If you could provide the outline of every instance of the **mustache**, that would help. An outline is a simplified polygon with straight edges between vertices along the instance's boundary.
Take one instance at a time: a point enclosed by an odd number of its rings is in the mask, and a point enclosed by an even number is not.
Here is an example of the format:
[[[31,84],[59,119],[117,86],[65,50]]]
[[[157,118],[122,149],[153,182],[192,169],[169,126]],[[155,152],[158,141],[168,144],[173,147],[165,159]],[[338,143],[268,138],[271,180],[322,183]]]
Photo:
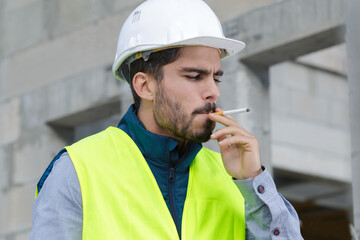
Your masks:
[[[210,102],[206,103],[205,105],[194,110],[192,114],[201,114],[206,113],[215,112],[216,106],[217,108],[216,103],[208,103]]]

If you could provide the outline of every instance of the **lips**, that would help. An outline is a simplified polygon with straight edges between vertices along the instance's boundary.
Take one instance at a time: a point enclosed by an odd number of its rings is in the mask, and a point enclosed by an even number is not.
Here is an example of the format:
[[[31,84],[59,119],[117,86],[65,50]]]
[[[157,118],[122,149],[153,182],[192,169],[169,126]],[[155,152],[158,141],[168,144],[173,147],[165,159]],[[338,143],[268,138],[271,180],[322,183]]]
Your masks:
[[[214,113],[214,111],[206,111],[202,112],[195,112],[192,114],[206,115],[211,114],[209,113]]]
[[[214,103],[205,103],[207,104],[203,107],[197,109],[193,111],[193,114],[208,114],[212,112],[215,112],[216,106],[216,104]]]

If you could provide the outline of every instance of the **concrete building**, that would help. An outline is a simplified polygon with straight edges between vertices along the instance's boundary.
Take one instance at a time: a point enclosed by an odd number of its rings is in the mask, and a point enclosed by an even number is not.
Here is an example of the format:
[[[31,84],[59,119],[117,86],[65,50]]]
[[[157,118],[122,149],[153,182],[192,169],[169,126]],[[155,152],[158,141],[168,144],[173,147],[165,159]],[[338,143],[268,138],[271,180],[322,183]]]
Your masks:
[[[358,212],[360,199],[355,193],[353,202],[351,185],[355,176],[351,166],[354,162],[354,130],[357,114],[349,115],[349,102],[357,102],[349,97],[349,88],[346,47],[344,36],[347,0],[261,0],[225,1],[206,0],[220,18],[226,35],[246,42],[248,46],[239,56],[227,59],[223,63],[225,73],[221,88],[222,96],[218,104],[226,109],[248,106],[252,109],[250,113],[237,116],[238,120],[260,140],[263,163],[272,171],[280,192],[294,204],[302,221],[302,229],[305,239],[351,239],[350,225],[360,233]],[[116,125],[132,100],[127,84],[114,80],[111,71],[119,30],[126,17],[142,1],[86,0],[0,0],[0,240],[20,240],[28,238],[31,227],[31,213],[36,183],[48,164],[62,147],[111,125]],[[216,143],[210,142],[205,145],[216,150]]]

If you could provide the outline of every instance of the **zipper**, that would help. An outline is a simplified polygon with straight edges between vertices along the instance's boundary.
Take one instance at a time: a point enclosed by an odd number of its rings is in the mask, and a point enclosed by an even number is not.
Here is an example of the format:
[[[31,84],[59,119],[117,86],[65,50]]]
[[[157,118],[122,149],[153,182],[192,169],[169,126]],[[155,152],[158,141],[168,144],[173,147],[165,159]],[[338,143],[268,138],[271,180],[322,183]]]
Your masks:
[[[170,166],[169,171],[169,175],[168,179],[169,185],[168,184],[169,198],[169,202],[171,214],[173,217],[174,223],[175,223],[178,234],[180,237],[179,229],[179,225],[177,215],[175,208],[174,197],[173,190],[173,186],[175,179],[175,166]]]
[[[184,159],[183,156],[174,164],[172,164],[170,154],[168,151],[169,174],[168,179],[169,185],[168,183],[169,201],[170,211],[178,233],[180,240],[181,238],[180,226],[179,224],[177,214],[175,207],[175,203],[173,190],[175,179],[175,171],[177,167]]]

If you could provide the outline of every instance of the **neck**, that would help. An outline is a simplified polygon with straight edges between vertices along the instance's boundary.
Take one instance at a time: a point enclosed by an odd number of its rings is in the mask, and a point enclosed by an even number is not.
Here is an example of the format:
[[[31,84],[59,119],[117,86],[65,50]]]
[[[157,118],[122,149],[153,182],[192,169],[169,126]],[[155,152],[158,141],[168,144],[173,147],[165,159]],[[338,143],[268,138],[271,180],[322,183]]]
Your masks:
[[[179,153],[181,157],[185,152],[187,148],[188,142],[188,140],[185,140],[183,138],[181,143],[179,140]]]

